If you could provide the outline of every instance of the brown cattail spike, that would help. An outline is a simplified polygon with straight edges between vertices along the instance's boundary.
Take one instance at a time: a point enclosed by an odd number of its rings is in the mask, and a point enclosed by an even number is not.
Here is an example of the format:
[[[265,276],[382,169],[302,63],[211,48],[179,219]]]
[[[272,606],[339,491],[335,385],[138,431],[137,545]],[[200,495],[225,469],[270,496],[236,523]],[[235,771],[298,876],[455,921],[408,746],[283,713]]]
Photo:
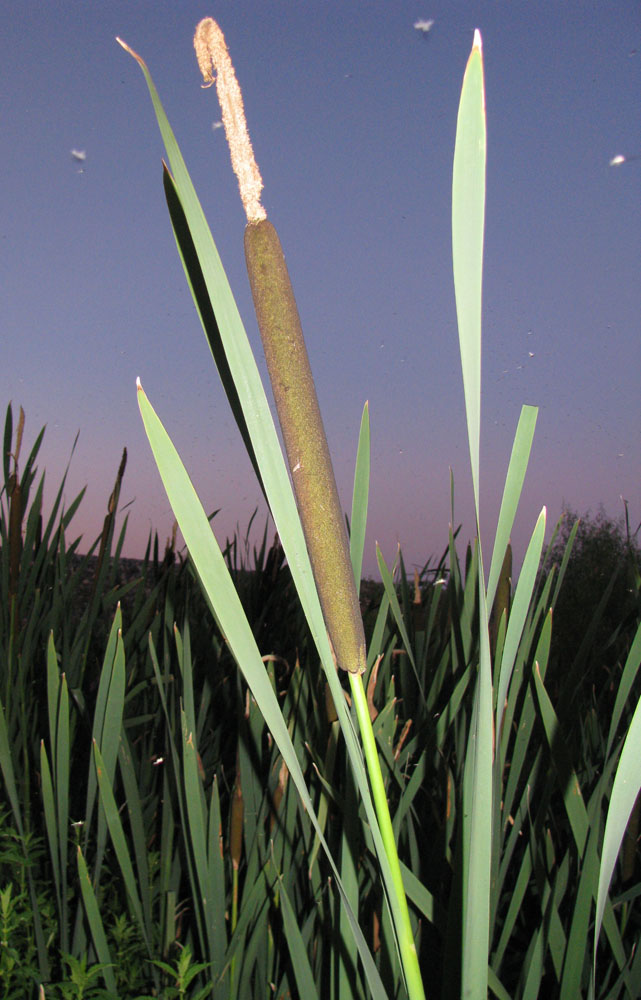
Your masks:
[[[281,244],[273,226],[268,219],[247,225],[245,232],[245,254],[253,299],[302,524],[325,621],[339,666],[351,673],[362,673],[366,668],[366,647],[360,610],[351,564],[348,539],[314,384],[297,308]]]

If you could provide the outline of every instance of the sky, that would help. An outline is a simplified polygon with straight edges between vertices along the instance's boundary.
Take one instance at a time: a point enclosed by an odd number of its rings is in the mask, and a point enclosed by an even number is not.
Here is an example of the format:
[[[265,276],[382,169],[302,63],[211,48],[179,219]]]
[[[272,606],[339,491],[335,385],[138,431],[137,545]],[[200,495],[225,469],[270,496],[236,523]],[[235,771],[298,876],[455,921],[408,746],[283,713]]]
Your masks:
[[[162,143],[141,69],[114,40],[119,35],[146,60],[201,200],[262,373],[266,375],[244,262],[244,216],[222,129],[215,88],[203,89],[191,41],[198,20],[212,15],[223,29],[244,97],[248,125],[264,182],[263,203],[281,238],[295,290],[343,506],[349,510],[361,408],[369,399],[372,441],[370,505],[364,571],[376,575],[375,541],[391,564],[400,542],[406,566],[421,565],[445,549],[450,521],[450,467],[455,483],[454,521],[465,541],[475,534],[451,263],[451,177],[458,100],[475,27],[481,30],[485,63],[488,148],[484,281],[481,473],[481,537],[489,554],[514,434],[522,403],[540,407],[532,456],[512,542],[519,562],[543,504],[552,525],[564,507],[619,516],[626,499],[634,527],[641,519],[641,279],[641,159],[610,167],[611,157],[641,155],[641,1],[532,3],[525,0],[328,2],[298,0],[10,3],[4,0],[0,52],[3,211],[0,221],[1,328],[0,407],[26,410],[23,460],[41,427],[47,424],[40,460],[50,504],[69,462],[65,503],[87,488],[66,540],[81,536],[84,552],[100,531],[124,445],[128,451],[119,522],[129,516],[124,555],[141,557],[150,532],[158,532],[161,549],[174,521],[138,413],[135,384],[137,375],[178,449],[207,511],[221,509],[214,522],[219,541],[245,529],[256,506],[261,530],[267,517],[184,279],[164,200],[161,169]],[[428,34],[414,29],[419,19],[434,21]]]

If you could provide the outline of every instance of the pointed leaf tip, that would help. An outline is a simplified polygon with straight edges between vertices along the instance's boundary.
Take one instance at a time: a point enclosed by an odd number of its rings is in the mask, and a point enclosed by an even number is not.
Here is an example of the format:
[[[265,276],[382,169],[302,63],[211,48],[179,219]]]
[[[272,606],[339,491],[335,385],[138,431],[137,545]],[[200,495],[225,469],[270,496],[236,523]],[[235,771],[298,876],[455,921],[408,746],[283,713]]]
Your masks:
[[[141,382],[140,377],[137,377],[136,380],[136,386],[138,390],[142,390],[142,386]]]
[[[482,40],[480,30],[475,28],[473,44],[473,48],[478,48],[479,52],[482,53]]]
[[[116,36],[116,40],[126,52],[130,54],[139,64],[142,68],[145,66],[143,59],[126,43],[120,37]]]

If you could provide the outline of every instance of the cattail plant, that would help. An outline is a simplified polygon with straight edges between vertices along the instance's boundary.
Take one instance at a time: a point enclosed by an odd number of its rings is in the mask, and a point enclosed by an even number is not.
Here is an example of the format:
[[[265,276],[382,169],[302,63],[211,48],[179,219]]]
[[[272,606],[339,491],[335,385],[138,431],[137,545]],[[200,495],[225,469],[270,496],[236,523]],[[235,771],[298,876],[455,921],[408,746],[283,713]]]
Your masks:
[[[193,42],[205,87],[215,83],[224,127],[246,217],[245,250],[248,274],[270,379],[303,528],[321,604],[338,665],[352,674],[366,671],[365,639],[356,587],[349,554],[349,544],[326,437],[296,303],[279,237],[261,202],[262,181],[247,128],[242,96],[222,31],[214,20],[208,17],[198,24]]]
[[[409,996],[419,998],[424,995],[403,880],[362,677],[366,664],[366,650],[345,530],[297,313],[282,254],[270,234],[266,253],[258,242],[248,250],[249,268],[256,278],[257,311],[268,358],[271,352],[275,379],[283,356],[270,346],[279,342],[278,327],[285,310],[287,337],[297,330],[300,415],[286,409],[279,416],[291,448],[290,465],[294,480],[299,470],[299,447],[311,456],[312,470],[306,468],[297,509],[262,384],[220,262],[171,130],[143,60],[119,39],[143,69],[165,140],[174,176],[165,175],[165,185],[175,234],[192,289],[204,281],[214,314],[226,317],[208,337],[229,397],[231,390],[218,358],[224,354],[242,409],[270,507],[322,662],[341,725],[382,874],[393,934]],[[191,508],[193,490],[178,456],[146,398],[139,381],[139,405],[156,460],[193,561],[221,627],[280,748],[292,779],[316,826],[317,821],[295,752],[269,685],[253,638],[248,649],[247,625],[228,577],[228,599],[222,599],[221,575],[227,570],[202,508],[180,511],[186,501]],[[251,227],[267,221],[259,199],[262,182],[248,150],[246,131],[238,124],[238,103],[225,113],[231,133],[242,136],[234,145]],[[328,855],[370,987],[377,993],[383,987],[332,856]],[[337,662],[347,671],[361,739],[359,744],[336,669]],[[332,519],[322,516],[322,496],[311,472],[315,469],[334,497]],[[366,503],[366,484],[356,505],[356,521],[362,521]],[[266,292],[271,280],[284,296],[284,307]],[[194,292],[203,324],[208,306]],[[228,85],[233,72],[229,60],[223,69]],[[314,441],[305,441],[312,420]],[[320,842],[328,849],[321,829],[317,826]],[[336,577],[342,601],[335,600]],[[220,616],[225,604],[232,619]],[[183,239],[186,224],[192,241]],[[314,577],[319,564],[321,581]],[[363,552],[354,554],[359,565]],[[210,68],[205,82],[212,82]],[[267,275],[258,271],[268,265]]]
[[[375,946],[383,941],[394,995],[419,1000],[432,986],[431,967],[426,968],[424,985],[417,957],[418,914],[437,924],[428,889],[400,861],[378,751],[404,791],[394,824],[402,827],[410,786],[396,768],[392,746],[393,694],[372,728],[379,647],[389,609],[415,676],[400,681],[417,689],[425,725],[414,746],[426,773],[439,755],[447,730],[454,732],[455,763],[447,775],[446,832],[457,831],[452,888],[447,904],[443,971],[439,970],[443,996],[484,1000],[489,993],[509,997],[499,977],[508,937],[516,930],[521,897],[502,910],[498,893],[505,884],[506,864],[529,817],[531,774],[523,778],[529,741],[538,711],[582,862],[587,815],[576,825],[576,798],[565,794],[574,779],[566,761],[554,759],[559,743],[558,723],[543,684],[551,625],[549,614],[537,642],[531,609],[545,530],[545,507],[537,520],[513,596],[506,556],[529,457],[537,414],[536,407],[523,407],[514,439],[486,583],[481,538],[470,551],[464,584],[450,533],[451,635],[448,650],[428,688],[425,675],[427,644],[415,656],[389,569],[378,552],[386,597],[367,652],[352,568],[361,566],[368,495],[369,426],[366,407],[360,431],[349,540],[346,532],[295,300],[280,243],[261,203],[262,182],[249,141],[240,92],[220,28],[209,18],[199,24],[194,43],[206,87],[216,82],[232,159],[246,213],[245,253],[255,307],[288,460],[287,467],[252,351],[197,196],[145,62],[122,42],[143,70],[168,155],[163,181],[174,234],[192,293],[228,398],[266,496],[327,681],[345,745],[363,839],[377,864],[385,903],[374,924]],[[297,790],[315,838],[310,854],[324,848],[341,901],[333,996],[386,996],[379,968],[358,923],[359,883],[349,843],[350,823],[344,826],[345,849],[337,861],[327,843],[321,808],[316,812],[286,720],[209,522],[173,444],[138,381],[138,404],[156,462],[208,603],[279,750],[291,783]],[[481,36],[477,31],[465,71],[457,123],[452,192],[453,271],[477,529],[480,522],[481,296],[485,205],[485,92]],[[576,997],[592,898],[598,899],[597,916],[621,957],[607,885],[619,844],[622,810],[607,830],[608,860],[597,886],[596,833],[590,836],[573,924],[561,971],[555,919],[544,913],[521,995],[535,995],[533,984],[544,981],[539,949],[552,951],[562,997]],[[278,874],[282,914],[299,995],[318,996],[309,958],[282,879]],[[517,889],[529,884],[531,855],[524,856]],[[439,687],[452,682],[450,699],[438,710]],[[349,707],[336,665],[346,673],[353,701]],[[356,951],[364,971],[357,987],[352,981]],[[193,723],[185,718],[184,746],[191,749]],[[186,830],[202,826],[197,810],[187,816]],[[545,591],[535,610],[540,622],[547,612]],[[407,725],[395,742],[395,753],[403,754]],[[526,661],[532,666],[526,696],[522,697]],[[626,672],[630,678],[639,666],[634,658]],[[207,875],[206,853],[202,853],[203,886]],[[515,722],[520,704],[525,724]]]
[[[195,50],[206,87],[216,82],[224,126],[246,216],[245,249],[249,279],[300,517],[323,615],[337,664],[350,674],[379,821],[397,890],[402,926],[400,940],[415,981],[420,984],[416,955],[389,813],[361,676],[367,668],[364,632],[344,520],[299,315],[284,256],[276,230],[266,216],[260,197],[263,185],[247,129],[242,97],[222,31],[212,18],[199,22],[194,39]]]
[[[263,185],[248,133],[242,97],[222,31],[214,20],[208,17],[198,24],[193,42],[205,87],[215,82],[231,158],[247,219],[244,238],[246,262],[257,318],[299,512],[320,603],[337,664],[348,672],[379,825],[394,885],[397,902],[397,934],[405,971],[414,996],[422,996],[421,980],[392,824],[362,677],[367,667],[365,638],[346,529],[299,315],[284,255],[276,229],[268,219],[260,198]]]

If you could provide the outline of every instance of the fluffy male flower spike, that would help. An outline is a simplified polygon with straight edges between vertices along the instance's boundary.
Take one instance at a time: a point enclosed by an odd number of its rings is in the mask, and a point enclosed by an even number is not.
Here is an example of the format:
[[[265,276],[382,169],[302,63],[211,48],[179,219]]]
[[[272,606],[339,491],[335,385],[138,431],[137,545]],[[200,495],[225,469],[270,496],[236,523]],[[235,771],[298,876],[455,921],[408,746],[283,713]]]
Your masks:
[[[261,204],[260,195],[263,186],[248,135],[241,93],[221,30],[210,17],[199,23],[193,43],[206,86],[216,85],[225,130],[248,221],[245,231],[245,254],[252,295],[303,530],[327,630],[339,666],[355,675],[366,670],[366,650],[361,613],[351,565],[348,539],[298,311],[280,241]]]
[[[194,38],[194,45],[199,67],[204,79],[203,87],[211,87],[215,82],[222,113],[222,120],[230,150],[232,166],[238,179],[241,198],[248,220],[254,222],[267,218],[261,202],[262,180],[254,155],[247,128],[241,92],[222,31],[213,18],[205,18],[197,26]]]

